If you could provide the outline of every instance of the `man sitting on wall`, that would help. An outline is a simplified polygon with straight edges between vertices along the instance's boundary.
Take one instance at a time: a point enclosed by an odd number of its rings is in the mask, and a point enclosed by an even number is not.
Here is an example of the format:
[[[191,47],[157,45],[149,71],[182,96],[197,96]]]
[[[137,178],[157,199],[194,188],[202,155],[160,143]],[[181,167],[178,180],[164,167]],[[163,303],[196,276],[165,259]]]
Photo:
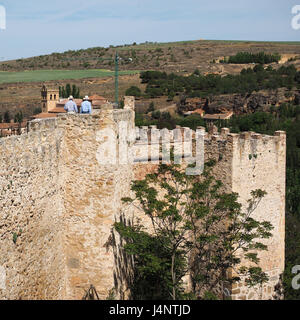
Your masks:
[[[84,100],[81,105],[81,109],[80,113],[83,114],[91,114],[92,112],[92,106],[89,100],[89,97],[88,96],[84,96],[86,97],[82,100]]]
[[[73,96],[71,96],[68,98],[68,102],[65,104],[64,109],[69,113],[78,113],[78,109],[76,103],[72,100],[74,100]]]

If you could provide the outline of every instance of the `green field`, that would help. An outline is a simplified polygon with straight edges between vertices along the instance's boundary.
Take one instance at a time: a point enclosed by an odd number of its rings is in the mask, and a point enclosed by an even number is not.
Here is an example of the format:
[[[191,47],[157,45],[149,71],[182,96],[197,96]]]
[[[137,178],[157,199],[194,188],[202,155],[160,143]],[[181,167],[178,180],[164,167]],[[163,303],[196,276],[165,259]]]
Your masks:
[[[39,82],[57,80],[79,79],[86,78],[101,78],[114,76],[114,72],[109,70],[97,69],[88,69],[86,70],[39,70],[31,71],[13,72],[9,72],[5,71],[0,73],[0,84],[6,83],[29,82]],[[122,75],[129,75],[139,73],[139,71],[120,71],[119,74]]]

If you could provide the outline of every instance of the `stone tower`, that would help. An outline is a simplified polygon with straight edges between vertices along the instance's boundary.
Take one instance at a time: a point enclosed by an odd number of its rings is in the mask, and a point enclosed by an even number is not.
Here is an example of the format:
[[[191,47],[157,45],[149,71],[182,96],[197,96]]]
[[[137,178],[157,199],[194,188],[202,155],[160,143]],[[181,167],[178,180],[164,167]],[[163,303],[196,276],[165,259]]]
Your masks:
[[[239,201],[245,210],[248,204],[247,200],[251,198],[251,191],[259,189],[266,191],[267,195],[262,200],[260,204],[253,214],[253,218],[262,221],[269,221],[274,228],[271,239],[263,239],[262,242],[267,246],[269,250],[259,252],[260,261],[259,265],[269,278],[268,282],[261,287],[249,288],[243,278],[229,289],[232,300],[273,300],[276,294],[275,288],[280,282],[280,277],[284,271],[285,263],[285,196],[286,158],[286,134],[282,131],[277,131],[274,136],[263,135],[252,132],[246,132],[239,134],[232,134],[228,128],[222,128],[220,134],[217,128],[213,128],[205,135],[204,144],[205,160],[212,159],[216,160],[216,165],[213,172],[215,178],[223,182],[225,192],[234,192],[239,194]],[[152,172],[155,168],[148,162],[150,149],[155,149],[155,144],[160,144],[158,136],[153,142],[153,128],[148,127],[136,128],[137,138],[135,145],[135,159],[139,161],[134,165],[135,179],[142,179],[146,173]],[[175,132],[164,129],[163,136],[169,136],[167,140],[174,146],[174,150],[181,150],[175,145],[179,144],[180,149],[182,138],[175,136]],[[242,252],[238,252],[243,266],[250,266],[243,257]],[[233,272],[229,272],[232,277],[237,275]],[[151,135],[151,146],[148,140]]]
[[[48,89],[44,84],[41,91],[42,102],[41,100],[42,113],[46,113],[50,110],[54,109],[56,106],[56,104],[59,100],[59,90],[57,89]]]

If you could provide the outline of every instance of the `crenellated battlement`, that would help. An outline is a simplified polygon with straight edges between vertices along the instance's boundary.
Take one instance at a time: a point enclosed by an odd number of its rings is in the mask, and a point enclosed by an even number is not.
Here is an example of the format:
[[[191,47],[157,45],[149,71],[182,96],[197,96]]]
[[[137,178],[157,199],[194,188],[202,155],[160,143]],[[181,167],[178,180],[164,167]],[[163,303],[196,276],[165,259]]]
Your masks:
[[[136,139],[134,146],[135,162],[146,162],[151,159],[162,159],[162,148],[168,146],[178,152],[183,154],[184,160],[196,155],[197,141],[203,139],[203,152],[210,156],[214,153],[224,153],[224,149],[231,156],[235,153],[241,156],[245,153],[255,158],[258,149],[261,153],[267,150],[277,153],[281,151],[285,150],[286,138],[285,132],[281,131],[275,132],[274,136],[264,135],[253,132],[243,132],[239,134],[230,133],[229,128],[223,128],[219,131],[215,128],[206,132],[204,127],[198,127],[196,131],[189,128],[177,126],[174,130],[163,129],[159,130],[156,126],[135,127]],[[154,151],[156,154],[152,155]]]
[[[238,134],[230,133],[230,129],[226,128],[222,128],[220,132],[216,131],[208,131],[207,133],[205,127],[197,127],[196,131],[186,127],[177,126],[176,129],[171,130],[165,129],[159,129],[154,125],[152,126],[144,126],[135,128],[136,132],[136,143],[160,143],[167,140],[171,142],[184,141],[190,141],[196,139],[197,134],[203,134],[206,141],[213,140],[211,141],[236,142],[242,140],[262,140],[262,142],[265,142],[273,140],[276,143],[280,141],[287,136],[284,131],[276,131],[273,136],[260,134],[253,132],[243,132]]]

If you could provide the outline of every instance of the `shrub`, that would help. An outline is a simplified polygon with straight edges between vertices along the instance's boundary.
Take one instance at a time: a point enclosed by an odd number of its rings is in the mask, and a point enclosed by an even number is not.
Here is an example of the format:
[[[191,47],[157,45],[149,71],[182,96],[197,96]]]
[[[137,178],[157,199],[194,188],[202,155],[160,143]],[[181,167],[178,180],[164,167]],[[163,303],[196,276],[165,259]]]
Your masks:
[[[131,86],[130,88],[126,90],[125,95],[127,96],[131,96],[140,97],[142,94],[141,90],[139,90],[141,89],[135,86]]]

